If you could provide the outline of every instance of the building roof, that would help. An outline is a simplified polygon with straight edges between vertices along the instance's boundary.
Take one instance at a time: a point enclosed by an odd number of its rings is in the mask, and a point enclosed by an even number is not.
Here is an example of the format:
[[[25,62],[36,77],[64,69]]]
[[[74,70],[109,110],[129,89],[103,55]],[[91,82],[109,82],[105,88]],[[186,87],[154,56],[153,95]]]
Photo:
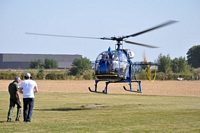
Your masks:
[[[25,69],[29,68],[29,63],[32,61],[40,59],[42,60],[49,59],[53,59],[57,61],[58,63],[58,68],[62,69],[66,68],[70,68],[74,59],[78,58],[82,58],[82,55],[77,55],[79,54],[73,55],[63,54],[10,54],[4,53],[6,54],[0,54],[0,69],[5,69],[9,68],[16,69],[20,68]]]

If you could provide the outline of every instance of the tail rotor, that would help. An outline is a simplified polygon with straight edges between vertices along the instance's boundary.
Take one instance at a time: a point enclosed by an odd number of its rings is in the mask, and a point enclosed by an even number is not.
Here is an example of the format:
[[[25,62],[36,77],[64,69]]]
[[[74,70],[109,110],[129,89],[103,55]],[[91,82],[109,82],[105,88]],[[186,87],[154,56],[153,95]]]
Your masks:
[[[149,62],[147,62],[146,55],[144,51],[143,56],[145,67],[146,74],[149,81],[154,82],[154,81],[156,77],[156,67],[153,63]],[[153,65],[155,66],[152,66]]]

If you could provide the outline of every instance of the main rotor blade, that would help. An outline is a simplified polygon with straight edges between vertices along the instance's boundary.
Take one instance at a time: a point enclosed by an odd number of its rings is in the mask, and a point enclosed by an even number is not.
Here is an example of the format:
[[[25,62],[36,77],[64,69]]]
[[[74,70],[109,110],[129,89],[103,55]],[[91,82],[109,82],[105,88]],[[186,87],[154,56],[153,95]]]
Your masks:
[[[168,21],[164,23],[154,27],[148,29],[134,34],[126,36],[126,38],[130,37],[134,37],[147,32],[160,28],[174,23],[178,21],[171,20],[169,21]]]
[[[81,38],[94,39],[102,39],[102,38],[88,37],[77,36],[73,36],[59,35],[46,34],[36,33],[30,33],[26,32],[25,34],[34,35],[47,36],[61,37],[65,37],[74,38]]]
[[[136,45],[143,46],[151,48],[158,48],[160,47],[149,45],[143,44],[134,42],[128,41],[125,40],[126,43],[128,43]]]

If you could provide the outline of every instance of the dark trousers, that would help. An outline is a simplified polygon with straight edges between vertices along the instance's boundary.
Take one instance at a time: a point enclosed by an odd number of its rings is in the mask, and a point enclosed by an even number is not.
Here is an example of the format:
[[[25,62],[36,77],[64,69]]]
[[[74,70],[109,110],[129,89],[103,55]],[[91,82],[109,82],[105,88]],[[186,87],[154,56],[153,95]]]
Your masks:
[[[6,118],[11,119],[12,118],[12,114],[16,103],[17,106],[17,112],[16,119],[20,119],[19,118],[21,114],[21,105],[18,100],[11,100],[10,98],[10,103],[8,113],[8,117]]]
[[[23,108],[24,106],[23,111],[24,122],[30,122],[31,120],[32,115],[33,111],[34,103],[34,98],[23,98]]]

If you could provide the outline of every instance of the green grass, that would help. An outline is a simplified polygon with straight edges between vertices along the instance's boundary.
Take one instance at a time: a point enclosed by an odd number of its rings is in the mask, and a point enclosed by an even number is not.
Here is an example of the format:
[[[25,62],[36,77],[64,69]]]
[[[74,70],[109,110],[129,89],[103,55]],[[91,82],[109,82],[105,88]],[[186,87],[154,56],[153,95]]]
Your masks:
[[[37,133],[46,132],[50,133],[54,132],[59,133],[65,132],[78,133],[88,133],[95,132],[99,133],[106,132],[110,133],[113,132],[121,133],[119,132],[127,133],[125,132],[158,133],[162,132],[165,133],[177,132],[184,133],[184,132],[191,133],[200,132],[200,97],[183,97],[161,96],[152,96],[136,94],[125,95],[111,94],[106,95],[102,94],[87,93],[83,94],[79,93],[40,93],[36,94],[34,111],[31,124],[22,122],[22,117],[20,118],[21,122],[15,122],[7,123],[6,120],[9,101],[9,96],[7,92],[0,92],[0,132],[4,133],[13,132],[18,133],[22,132]],[[16,108],[13,115],[13,119],[15,118]],[[98,107],[94,107],[95,105],[99,105]]]

